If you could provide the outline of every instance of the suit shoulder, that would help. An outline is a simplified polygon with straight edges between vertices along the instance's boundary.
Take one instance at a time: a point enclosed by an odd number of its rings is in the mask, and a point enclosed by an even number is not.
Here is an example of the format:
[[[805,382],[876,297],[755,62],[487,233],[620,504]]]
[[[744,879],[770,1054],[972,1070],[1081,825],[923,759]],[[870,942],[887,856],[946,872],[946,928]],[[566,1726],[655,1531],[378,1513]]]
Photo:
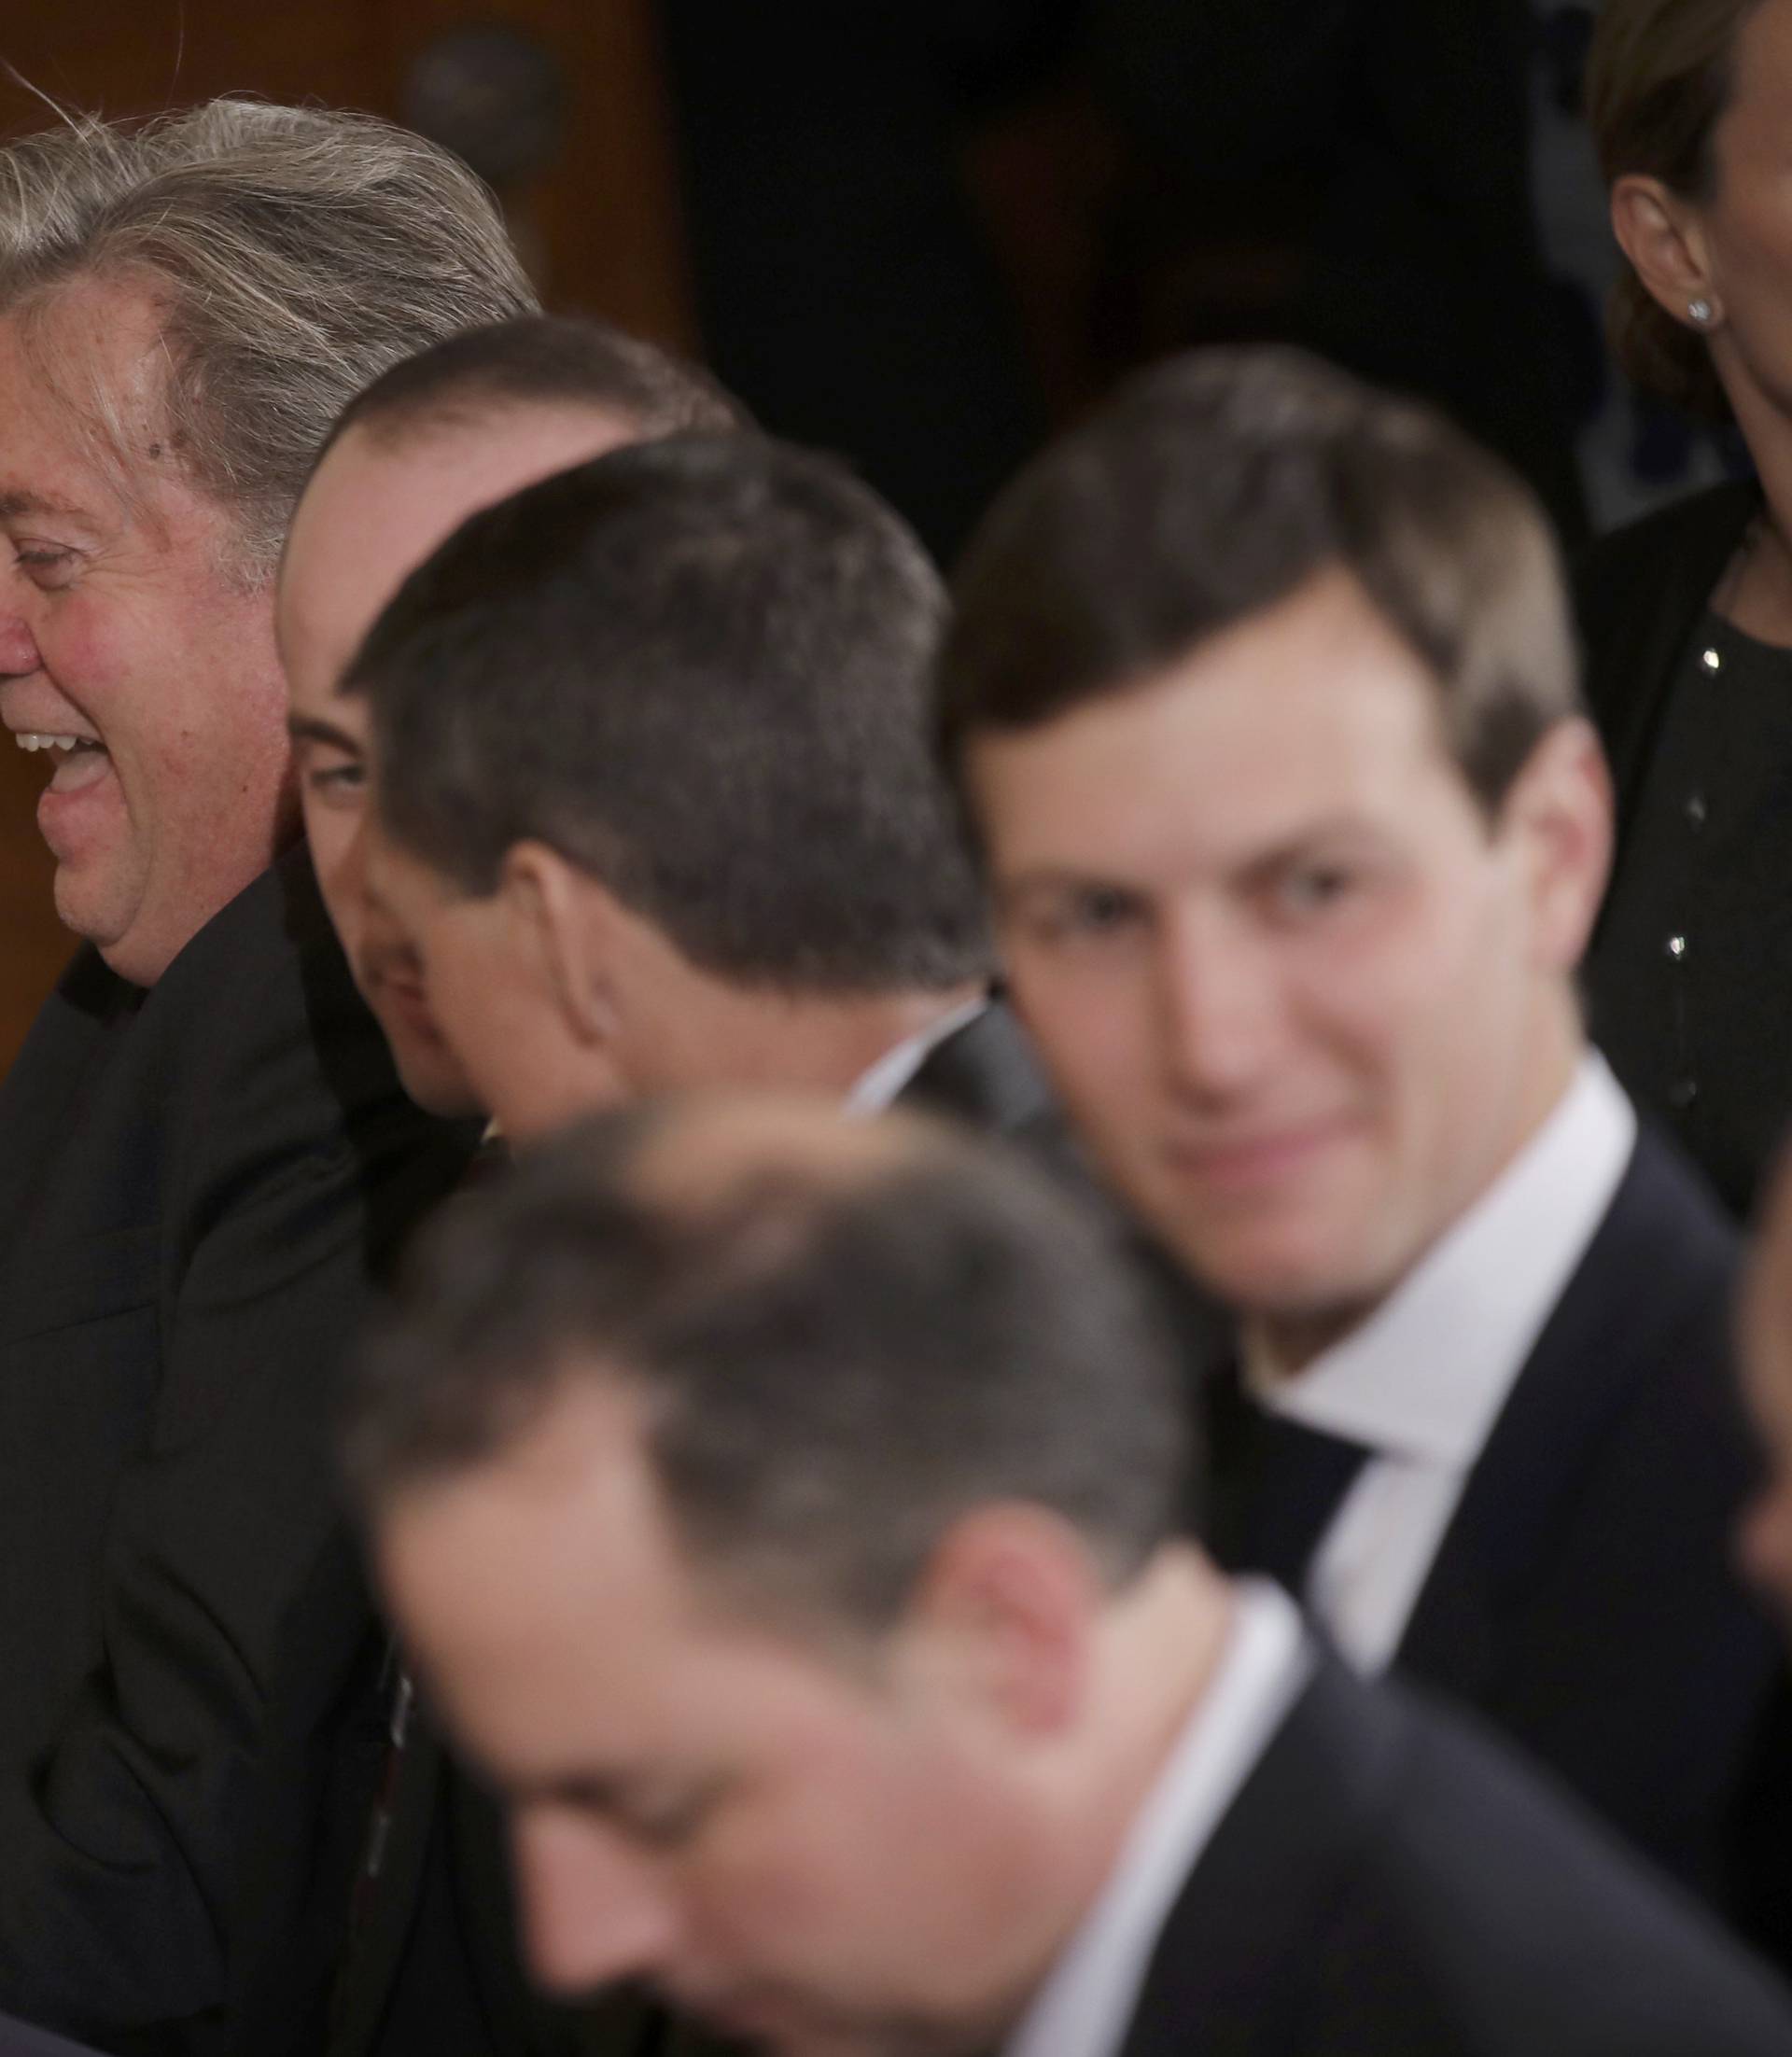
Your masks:
[[[352,978],[319,895],[307,850],[301,846],[284,854],[207,922],[178,955],[152,992],[159,1005],[171,1003],[203,1020],[243,996],[260,995],[263,1012],[284,999],[295,999],[310,989],[336,999],[353,992]]]
[[[221,1203],[238,1182],[354,1159],[360,1184],[422,1156],[431,1190],[449,1183],[477,1140],[472,1129],[428,1117],[405,1095],[377,1022],[359,996],[319,896],[307,852],[301,847],[263,873],[194,938],[148,997],[140,1026],[153,1030],[158,1089],[171,1118],[192,1117],[188,1173],[214,1188]]]
[[[1718,1928],[1712,1917],[1643,1864],[1572,1795],[1463,1715],[1397,1688],[1386,1692],[1401,1731],[1392,1803],[1364,1844],[1363,1875],[1349,1896],[1344,1962],[1355,1951],[1407,1952],[1449,2018],[1480,2024],[1476,2049],[1512,2053],[1547,2049],[1563,2056],[1621,2048],[1640,2057],[1698,2050],[1707,2057],[1792,2051],[1792,2013],[1779,1986]]]
[[[1617,1249],[1631,1266],[1646,1260],[1673,1261],[1674,1274],[1689,1281],[1727,1283],[1733,1276],[1743,1254],[1743,1235],[1698,1168],[1645,1117],[1641,1120],[1631,1159],[1610,1210]]]

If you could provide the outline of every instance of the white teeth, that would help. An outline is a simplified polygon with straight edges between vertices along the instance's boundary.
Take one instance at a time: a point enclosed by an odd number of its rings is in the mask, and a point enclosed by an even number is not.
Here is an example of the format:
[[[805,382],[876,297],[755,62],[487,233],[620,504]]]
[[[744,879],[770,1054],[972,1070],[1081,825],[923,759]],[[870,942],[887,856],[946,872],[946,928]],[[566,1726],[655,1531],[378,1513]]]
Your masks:
[[[15,736],[20,749],[29,751],[52,749],[73,751],[83,739],[74,735],[27,732],[21,732]]]

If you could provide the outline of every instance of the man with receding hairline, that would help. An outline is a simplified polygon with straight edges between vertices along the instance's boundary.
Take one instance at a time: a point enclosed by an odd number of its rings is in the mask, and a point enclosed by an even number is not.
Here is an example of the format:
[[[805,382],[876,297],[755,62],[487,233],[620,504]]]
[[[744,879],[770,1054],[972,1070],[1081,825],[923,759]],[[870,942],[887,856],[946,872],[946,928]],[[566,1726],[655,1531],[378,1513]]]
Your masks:
[[[361,824],[366,799],[366,703],[337,689],[367,630],[410,572],[469,514],[533,482],[624,443],[679,431],[744,428],[745,415],[703,371],[599,321],[534,315],[454,335],[389,369],[349,403],[329,432],[295,510],[280,568],[276,618],[301,809],[319,885],[363,994],[380,1020],[407,1088],[421,1105],[444,1114],[474,1112],[477,1102],[432,1016],[414,945],[387,907],[367,892]]]
[[[378,370],[450,330],[534,304],[490,195],[446,152],[373,118],[225,100],[134,125],[79,117],[0,147],[0,721],[49,771],[36,819],[56,862],[57,911],[83,943],[0,1089],[0,2008],[110,2048],[184,2057],[308,2057],[316,2048],[377,1759],[379,1632],[333,1487],[329,1430],[333,1369],[378,1272],[417,1215],[462,1171],[476,1133],[427,1120],[405,1097],[330,931],[298,831],[271,581],[291,505],[332,416]]]
[[[626,442],[693,429],[724,432],[745,426],[743,414],[701,370],[597,320],[526,315],[454,334],[390,368],[354,399],[330,428],[295,510],[280,568],[275,615],[306,840],[325,904],[412,1098],[439,1114],[486,1112],[433,1016],[416,945],[391,907],[369,888],[364,830],[368,788],[366,701],[338,688],[368,628],[408,573],[470,513],[537,480]],[[531,2000],[517,1963],[508,1868],[500,1830],[484,1795],[447,1758],[395,1663],[391,1713],[402,1748],[389,1770],[371,1822],[331,2008],[329,2057],[465,2045],[496,2051],[629,2050],[642,2024],[623,1998],[589,2022],[557,2014]]]

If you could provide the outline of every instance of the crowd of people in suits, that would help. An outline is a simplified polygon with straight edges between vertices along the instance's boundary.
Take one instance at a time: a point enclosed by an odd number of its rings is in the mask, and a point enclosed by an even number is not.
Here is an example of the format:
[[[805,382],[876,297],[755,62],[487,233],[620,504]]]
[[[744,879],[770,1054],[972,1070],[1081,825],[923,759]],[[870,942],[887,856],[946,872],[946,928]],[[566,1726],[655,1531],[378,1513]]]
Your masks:
[[[1792,2054],[1792,1175],[1770,1171],[1785,1115],[1777,694],[1792,651],[1792,224],[1777,193],[1792,111],[1792,0],[1605,0],[1589,78],[1629,275],[1622,333],[1670,398],[1734,413],[1760,477],[1600,545],[1575,596],[1533,492],[1443,413],[1289,347],[1200,352],[1148,369],[1018,473],[945,581],[905,522],[840,460],[768,437],[708,372],[599,323],[541,315],[487,194],[441,150],[373,119],[226,100],[136,126],[76,119],[0,153],[0,723],[51,763],[39,818],[77,953],[0,1095],[0,2049],[201,2057],[635,2057],[730,2050],[1029,2057]]]

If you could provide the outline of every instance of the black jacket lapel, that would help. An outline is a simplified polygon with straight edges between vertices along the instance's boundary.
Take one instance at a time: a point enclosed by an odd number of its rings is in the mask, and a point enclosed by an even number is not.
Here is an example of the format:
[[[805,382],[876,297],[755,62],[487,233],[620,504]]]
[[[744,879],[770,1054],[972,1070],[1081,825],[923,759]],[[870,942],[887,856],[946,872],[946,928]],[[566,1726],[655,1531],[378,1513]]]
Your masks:
[[[1157,1941],[1121,2057],[1268,2057],[1291,2048],[1308,2006],[1333,1907],[1348,1887],[1353,1863],[1394,1782],[1402,1731],[1399,1717],[1371,1700],[1335,1662],[1324,1660],[1295,1703],[1196,1864]]]
[[[1674,1348],[1675,1331],[1726,1269],[1727,1255],[1715,1228],[1705,1234],[1683,1204],[1684,1178],[1662,1145],[1645,1132],[1640,1138],[1610,1208],[1531,1353],[1468,1482],[1402,1641],[1398,1661],[1415,1675],[1457,1697],[1484,1703],[1504,1659],[1505,1635],[1541,1570],[1555,1559],[1596,1449],[1644,1378]]]

